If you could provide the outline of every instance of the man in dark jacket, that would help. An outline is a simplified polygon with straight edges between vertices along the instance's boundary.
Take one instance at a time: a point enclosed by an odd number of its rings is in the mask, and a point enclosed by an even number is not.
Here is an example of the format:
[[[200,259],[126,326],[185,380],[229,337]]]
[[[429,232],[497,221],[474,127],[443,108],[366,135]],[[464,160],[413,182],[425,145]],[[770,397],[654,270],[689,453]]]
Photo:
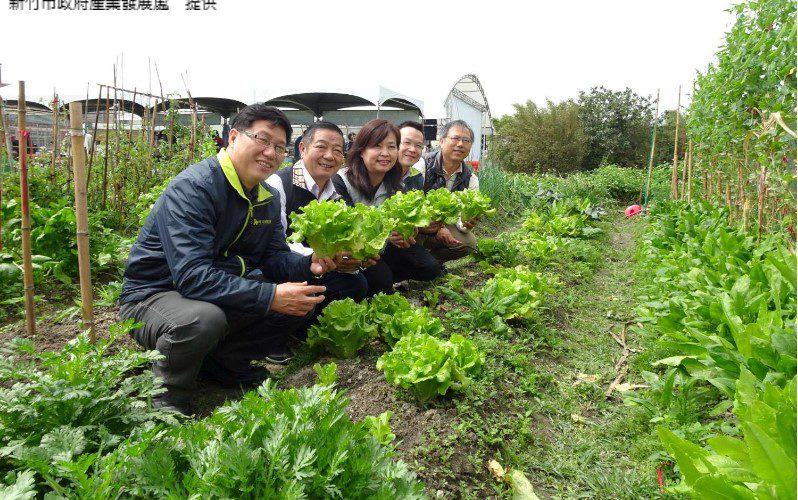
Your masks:
[[[154,205],[130,253],[120,297],[120,318],[144,322],[144,326],[132,331],[133,337],[144,347],[158,350],[164,357],[153,365],[154,374],[162,379],[166,391],[153,400],[153,406],[189,413],[197,376],[201,373],[229,385],[255,383],[265,378],[265,371],[251,366],[250,361],[272,355],[272,361],[285,361],[285,340],[324,299],[325,287],[307,284],[336,267],[332,260],[294,254],[287,247],[280,218],[280,203],[275,191],[262,182],[281,166],[292,125],[280,110],[256,103],[241,110],[232,121],[228,148],[186,169],[174,179]]]
[[[468,155],[474,140],[474,132],[465,121],[455,120],[446,124],[441,134],[440,149],[424,155],[426,166],[424,177],[424,192],[444,187],[452,191],[479,190],[479,180],[464,160]],[[463,257],[476,249],[476,238],[471,231],[478,221],[471,221],[461,221],[438,228],[434,234],[421,234],[419,240],[441,263]]]

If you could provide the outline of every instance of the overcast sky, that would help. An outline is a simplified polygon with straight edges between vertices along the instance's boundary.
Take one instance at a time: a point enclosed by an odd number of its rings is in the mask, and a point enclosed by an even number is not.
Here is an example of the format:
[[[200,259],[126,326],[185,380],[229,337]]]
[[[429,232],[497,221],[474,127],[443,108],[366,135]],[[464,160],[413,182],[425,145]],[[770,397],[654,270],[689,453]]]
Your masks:
[[[464,74],[475,73],[483,85],[494,117],[513,112],[513,103],[556,101],[577,97],[578,91],[601,85],[618,91],[628,86],[641,95],[653,95],[661,88],[661,110],[676,107],[678,85],[689,93],[696,70],[705,71],[733,21],[728,0],[578,0],[529,1],[483,0],[328,1],[216,0],[217,11],[186,11],[186,0],[168,0],[170,11],[135,12],[10,11],[10,0],[0,0],[0,59],[3,83],[15,84],[0,91],[3,98],[17,98],[16,80],[25,80],[28,99],[52,95],[53,87],[63,96],[85,96],[88,83],[90,96],[97,98],[97,83],[112,83],[114,62],[119,63],[119,79],[126,87],[159,93],[154,68],[149,82],[148,59],[157,63],[165,92],[185,93],[181,75],[188,75],[188,86],[194,96],[209,95],[237,98],[248,103],[287,90],[374,88],[380,85],[424,101],[426,117],[444,117],[443,102],[453,84]]]

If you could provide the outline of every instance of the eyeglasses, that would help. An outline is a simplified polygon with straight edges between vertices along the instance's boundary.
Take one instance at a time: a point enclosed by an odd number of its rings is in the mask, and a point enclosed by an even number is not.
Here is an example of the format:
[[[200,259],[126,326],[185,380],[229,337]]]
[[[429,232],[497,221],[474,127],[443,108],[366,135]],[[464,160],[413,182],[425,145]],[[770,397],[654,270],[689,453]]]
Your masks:
[[[461,142],[461,140],[464,145],[469,145],[473,143],[472,139],[467,137],[453,136],[447,136],[447,138],[456,143]]]
[[[259,136],[251,132],[245,131],[240,131],[245,135],[260,144],[265,149],[272,148],[276,155],[281,156],[285,156],[287,152],[286,147],[276,144],[269,139]]]
[[[415,149],[422,150],[423,150],[424,146],[423,144],[419,143],[415,143],[407,140],[403,140],[401,143],[402,146],[407,147],[411,147]]]

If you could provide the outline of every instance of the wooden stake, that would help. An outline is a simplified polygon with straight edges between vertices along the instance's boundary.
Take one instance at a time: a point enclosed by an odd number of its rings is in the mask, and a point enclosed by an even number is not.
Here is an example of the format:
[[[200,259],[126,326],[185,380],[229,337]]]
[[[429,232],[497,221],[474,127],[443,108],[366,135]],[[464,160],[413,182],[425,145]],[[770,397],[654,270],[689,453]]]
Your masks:
[[[50,173],[51,181],[54,187],[56,187],[56,168],[59,146],[59,140],[58,136],[59,132],[59,115],[58,106],[59,102],[56,94],[54,94],[53,105],[53,129],[52,152],[51,172]]]
[[[92,142],[90,150],[87,178],[87,186],[89,185],[91,177],[92,168],[94,153],[96,148],[95,143],[97,140],[97,133],[99,114],[99,108],[101,101],[102,91],[103,87],[100,85],[96,104],[95,113],[95,118],[92,137]]]
[[[764,214],[767,188],[766,184],[767,166],[766,164],[761,164],[758,186],[758,224],[757,243],[761,242],[761,238],[764,231]]]
[[[77,231],[78,262],[79,268],[81,301],[83,316],[83,328],[89,330],[89,338],[93,344],[96,340],[96,335],[93,314],[93,297],[90,267],[90,254],[87,205],[87,192],[85,160],[85,151],[83,147],[82,116],[82,108],[80,102],[71,102],[70,107],[70,132],[72,141],[75,200],[75,207]]]
[[[678,159],[679,129],[679,115],[681,92],[681,86],[679,86],[675,122],[675,129],[674,146],[672,175],[671,198],[675,200],[678,198]]]
[[[31,244],[31,229],[27,163],[28,141],[29,134],[26,128],[26,117],[25,86],[24,81],[19,81],[18,115],[20,174],[20,180],[22,248],[24,283],[24,297],[26,316],[26,330],[29,337],[33,337],[36,333],[34,299],[34,289]]]
[[[692,197],[693,161],[693,143],[690,139],[688,147],[688,164],[687,187],[687,201],[689,205],[692,201]]]
[[[131,116],[129,129],[128,136],[128,143],[132,145],[133,125],[133,108],[131,111]],[[133,99],[133,106],[135,105],[137,94],[137,90],[134,86]]]
[[[649,160],[647,181],[644,202],[644,210],[647,214],[648,209],[648,205],[652,175],[653,164],[656,144],[657,128],[659,117],[658,113],[660,92],[658,88],[657,94],[654,127],[652,137],[652,141]]]
[[[746,198],[743,199],[742,220],[742,228],[745,233],[748,229],[748,219],[750,208],[750,201]]]
[[[5,145],[7,153],[8,153],[9,165],[13,172],[14,167],[13,148],[9,130],[7,124],[5,117],[5,105],[4,100],[0,96],[0,125],[5,133]]]
[[[108,166],[109,152],[109,147],[110,139],[109,135],[110,127],[109,121],[110,117],[110,89],[106,89],[106,98],[105,143],[105,151],[104,166],[102,186],[102,192],[101,207],[104,211],[106,207],[107,191]]]

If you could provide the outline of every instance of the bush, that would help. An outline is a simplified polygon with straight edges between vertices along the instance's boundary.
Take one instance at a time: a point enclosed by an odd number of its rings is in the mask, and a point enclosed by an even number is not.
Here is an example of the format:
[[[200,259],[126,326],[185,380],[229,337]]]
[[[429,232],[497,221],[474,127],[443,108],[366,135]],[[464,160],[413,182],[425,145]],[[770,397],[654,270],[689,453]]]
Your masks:
[[[530,101],[523,105],[515,104],[515,114],[496,119],[496,137],[494,143],[496,158],[511,171],[529,173],[541,173],[545,172],[564,173],[571,172],[579,169],[587,150],[587,139],[579,115],[579,107],[571,100],[557,104],[547,101],[546,107],[540,108]]]

